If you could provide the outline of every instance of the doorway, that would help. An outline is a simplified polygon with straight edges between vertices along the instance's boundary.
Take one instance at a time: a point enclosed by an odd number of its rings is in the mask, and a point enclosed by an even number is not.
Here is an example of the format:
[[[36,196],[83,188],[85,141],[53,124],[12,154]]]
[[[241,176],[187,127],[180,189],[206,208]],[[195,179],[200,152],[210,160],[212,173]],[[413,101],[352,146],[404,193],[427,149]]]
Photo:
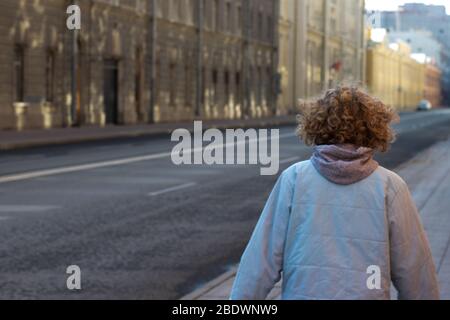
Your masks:
[[[104,62],[104,106],[105,118],[106,124],[119,124],[118,113],[118,60],[114,59],[106,59]]]

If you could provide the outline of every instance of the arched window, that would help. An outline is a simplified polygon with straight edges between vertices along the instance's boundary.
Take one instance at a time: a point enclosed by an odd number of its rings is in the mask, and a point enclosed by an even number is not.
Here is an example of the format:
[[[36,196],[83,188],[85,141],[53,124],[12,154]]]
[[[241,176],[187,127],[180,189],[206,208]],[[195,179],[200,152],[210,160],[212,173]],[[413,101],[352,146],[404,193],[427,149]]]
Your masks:
[[[235,103],[237,104],[241,103],[241,73],[240,71],[236,71],[235,76],[235,88],[236,94]]]
[[[161,85],[160,81],[162,73],[161,70],[161,62],[158,57],[155,62],[155,77],[156,81],[154,83],[154,98],[155,104],[160,105],[161,103],[160,99],[161,97]]]
[[[45,80],[46,88],[46,94],[45,95],[46,101],[51,102],[54,100],[54,89],[55,67],[55,52],[52,48],[47,50],[45,69],[46,67],[46,82]]]
[[[231,2],[229,1],[227,1],[225,5],[225,10],[224,15],[225,13],[224,22],[224,30],[227,32],[232,32],[233,25],[232,20],[232,16],[231,11],[232,13],[231,6]]]
[[[268,105],[271,101],[272,95],[273,95],[272,84],[272,70],[271,66],[268,66],[266,69],[266,102]]]
[[[227,70],[225,70],[224,75],[224,87],[225,93],[224,93],[226,101],[225,102],[227,105],[230,101],[230,86],[229,71]]]
[[[212,72],[212,78],[213,90],[212,94],[213,96],[213,100],[214,104],[218,104],[218,73],[217,69],[213,69]]]
[[[142,58],[142,51],[141,47],[137,47],[135,53],[135,102],[135,106],[137,118],[139,118],[141,114],[141,105],[142,101],[141,92],[141,86],[142,80],[141,82]]]
[[[191,104],[191,69],[188,59],[185,65],[185,71],[184,69],[185,74],[184,85],[185,105],[190,108]]]
[[[159,7],[161,8],[161,12],[162,18],[169,19],[169,0],[160,0]]]
[[[181,0],[167,0],[170,1],[170,19],[177,20],[181,20],[182,18],[182,16],[180,14]]]
[[[213,24],[213,29],[216,31],[220,31],[221,26],[220,19],[220,0],[213,0],[213,8],[212,12]]]
[[[172,61],[169,65],[169,83],[168,83],[170,95],[169,93],[169,104],[172,108],[176,106],[177,92],[177,80],[176,67],[176,63]]]
[[[207,88],[206,83],[206,70],[204,66],[202,66],[201,77],[201,101],[203,106],[207,105],[206,104],[206,92]]]
[[[262,97],[263,83],[263,79],[262,70],[261,66],[258,66],[257,69],[257,101],[258,105],[261,105],[262,103]]]
[[[25,50],[23,45],[16,45],[14,49],[14,67],[15,97],[15,101],[21,102],[24,101],[24,74],[25,54]]]
[[[263,37],[263,16],[261,8],[258,12],[257,17],[257,36],[255,36],[259,39],[262,39]]]

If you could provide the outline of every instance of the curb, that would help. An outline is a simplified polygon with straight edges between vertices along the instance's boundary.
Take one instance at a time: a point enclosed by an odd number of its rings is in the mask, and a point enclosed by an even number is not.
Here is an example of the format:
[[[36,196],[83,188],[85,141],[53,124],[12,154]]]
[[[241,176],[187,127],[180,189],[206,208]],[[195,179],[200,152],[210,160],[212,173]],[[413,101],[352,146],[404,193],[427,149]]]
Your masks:
[[[224,273],[212,280],[203,285],[199,288],[184,296],[179,299],[180,300],[196,300],[202,296],[206,294],[215,288],[219,286],[228,280],[236,275],[237,270],[238,266],[236,265],[235,265],[228,271]]]
[[[43,138],[39,140],[33,138],[28,141],[6,142],[0,142],[0,151],[4,151],[34,147],[68,144],[73,144],[86,142],[103,141],[114,139],[127,138],[132,138],[170,134],[174,130],[178,128],[183,128],[193,132],[193,122],[184,122],[177,126],[170,127],[170,122],[167,126],[159,128],[151,128],[152,124],[147,129],[125,131],[126,128],[117,127],[117,132],[101,132],[90,134],[86,133],[85,136],[76,136],[61,138]],[[282,118],[271,118],[253,119],[237,121],[230,120],[230,122],[217,123],[205,121],[203,123],[203,129],[215,128],[219,129],[240,128],[257,128],[275,126],[285,126],[297,124],[295,116]],[[59,131],[52,134],[58,135]],[[41,130],[36,130],[36,132],[41,132]],[[63,131],[63,128],[57,128]],[[82,134],[84,132],[76,132]]]

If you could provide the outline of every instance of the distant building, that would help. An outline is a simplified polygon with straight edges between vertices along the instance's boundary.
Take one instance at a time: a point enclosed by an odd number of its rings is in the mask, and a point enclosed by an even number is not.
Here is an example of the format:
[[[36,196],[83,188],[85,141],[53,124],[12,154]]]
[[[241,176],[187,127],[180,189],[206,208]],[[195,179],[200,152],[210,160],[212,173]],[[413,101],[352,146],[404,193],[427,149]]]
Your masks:
[[[438,107],[442,105],[441,78],[442,74],[441,70],[432,64],[426,64],[425,83],[425,87],[424,98],[429,101],[430,101],[433,107]]]
[[[379,12],[380,18],[373,20],[380,24],[376,26],[386,28],[389,33],[394,32],[406,32],[414,30],[421,30],[430,31],[435,39],[440,42],[442,47],[440,61],[440,66],[442,70],[442,79],[441,81],[444,104],[450,105],[450,15],[447,15],[445,6],[427,5],[420,3],[409,3],[399,7],[399,11],[393,11]]]
[[[426,65],[417,61],[411,57],[411,50],[407,43],[401,41],[389,45],[388,40],[378,42],[370,41],[367,49],[366,80],[369,91],[380,99],[385,103],[390,105],[398,110],[409,110],[414,109],[417,105],[425,97],[426,71]]]
[[[196,119],[224,119],[268,116],[277,113],[278,20],[279,0],[103,0],[81,1],[53,0],[31,1],[1,0],[0,5],[0,64],[0,129],[50,128],[77,125],[129,124],[156,122],[185,121]],[[75,32],[67,29],[65,20],[67,5],[79,3],[81,10],[81,30]]]
[[[363,82],[365,69],[364,64],[365,45],[364,24],[364,0],[342,0],[338,1],[320,0],[281,0],[279,31],[279,72],[281,76],[281,94],[279,98],[279,110],[290,110],[297,105],[297,99],[315,96],[324,90],[344,81],[353,82]]]

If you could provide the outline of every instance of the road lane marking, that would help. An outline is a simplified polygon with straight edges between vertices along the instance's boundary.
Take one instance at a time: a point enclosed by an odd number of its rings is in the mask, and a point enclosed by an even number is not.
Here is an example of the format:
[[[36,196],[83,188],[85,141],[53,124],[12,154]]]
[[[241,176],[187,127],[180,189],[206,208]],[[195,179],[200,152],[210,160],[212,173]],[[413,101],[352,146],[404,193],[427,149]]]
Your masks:
[[[154,154],[145,155],[113,160],[104,161],[85,164],[62,167],[58,168],[33,171],[10,175],[0,176],[0,183],[4,183],[25,180],[41,177],[89,170],[106,167],[115,166],[163,158],[170,157],[172,152],[165,152]],[[255,138],[257,139],[249,139],[240,142],[224,143],[220,146],[223,148],[229,147],[233,145],[238,145],[252,141],[266,141],[271,139],[268,137],[264,139]],[[198,148],[185,149],[185,151],[190,154],[203,151],[203,146]],[[295,133],[288,133],[284,134],[280,134],[279,139],[297,136]]]
[[[153,192],[151,192],[147,195],[151,196],[155,196],[170,192],[175,191],[186,188],[196,185],[195,181],[190,183],[188,183],[172,187],[160,190]]]
[[[292,157],[284,159],[279,161],[280,164],[288,163],[301,159],[297,156],[293,157]]]
[[[157,159],[166,157],[170,156],[171,152],[165,152],[167,153],[162,153],[140,156],[114,160],[105,161],[87,164],[70,166],[57,168],[53,169],[48,169],[28,172],[17,174],[12,175],[0,176],[0,183],[24,180],[45,176],[49,176],[66,173],[82,171],[105,167],[114,166],[149,160]]]
[[[0,183],[4,183],[25,180],[41,177],[89,170],[100,168],[127,164],[144,161],[159,159],[171,156],[171,152],[163,152],[161,153],[139,156],[113,160],[104,161],[92,163],[62,167],[58,168],[33,171],[10,175],[0,176]],[[397,124],[396,132],[399,134],[413,130],[410,128],[398,128],[398,126],[406,122]],[[280,134],[279,139],[297,136],[296,133],[288,133],[284,134]],[[202,151],[204,148],[195,148],[185,150],[190,154]],[[450,111],[446,112],[440,110],[428,113],[425,115],[438,114],[443,114],[450,113]],[[239,145],[239,141],[238,143],[223,143],[221,147],[228,147],[234,144]],[[409,120],[423,115],[423,113],[418,114],[413,114],[413,117],[404,120]],[[241,143],[245,143],[259,139],[251,139]],[[260,141],[270,140],[269,137],[265,139],[260,139]]]

